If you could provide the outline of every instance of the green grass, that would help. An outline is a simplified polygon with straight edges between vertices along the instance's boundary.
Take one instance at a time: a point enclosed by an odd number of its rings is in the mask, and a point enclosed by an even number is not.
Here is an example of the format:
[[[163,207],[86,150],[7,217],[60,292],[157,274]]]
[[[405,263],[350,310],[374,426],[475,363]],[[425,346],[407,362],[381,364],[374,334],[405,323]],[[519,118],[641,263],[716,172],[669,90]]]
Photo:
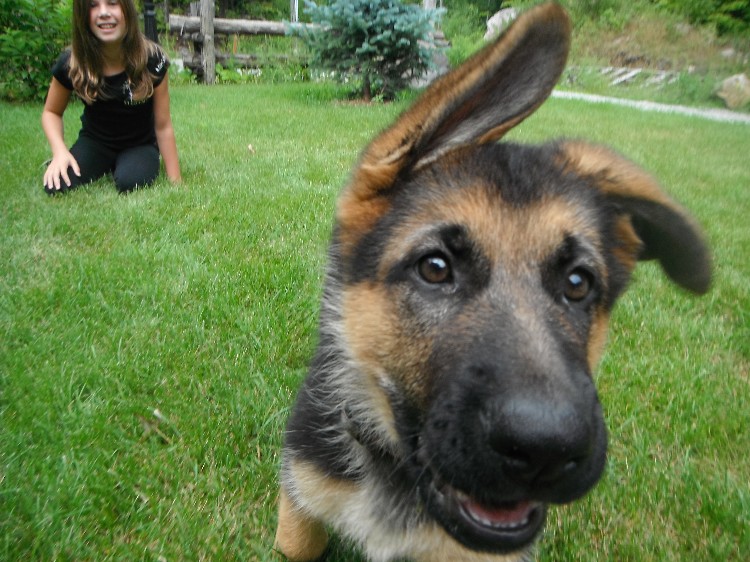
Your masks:
[[[0,164],[5,177],[0,194],[0,560],[279,560],[271,548],[275,523],[276,478],[284,420],[314,346],[318,298],[336,194],[363,144],[403,108],[403,104],[363,106],[336,102],[340,90],[325,85],[291,84],[271,86],[173,86],[173,113],[185,183],[177,188],[161,180],[151,188],[121,197],[106,179],[62,197],[48,198],[41,189],[42,163],[49,154],[39,123],[40,105],[1,105]],[[649,169],[700,219],[715,250],[716,278],[712,293],[698,300],[671,286],[651,263],[641,266],[614,316],[611,336],[598,381],[610,431],[610,461],[602,482],[584,501],[554,510],[540,548],[541,560],[747,560],[750,555],[750,431],[750,196],[749,127],[554,99],[511,135],[517,140],[537,141],[564,134],[609,143]],[[76,138],[80,105],[66,115],[67,139]],[[333,562],[359,560],[339,545],[329,559]]]

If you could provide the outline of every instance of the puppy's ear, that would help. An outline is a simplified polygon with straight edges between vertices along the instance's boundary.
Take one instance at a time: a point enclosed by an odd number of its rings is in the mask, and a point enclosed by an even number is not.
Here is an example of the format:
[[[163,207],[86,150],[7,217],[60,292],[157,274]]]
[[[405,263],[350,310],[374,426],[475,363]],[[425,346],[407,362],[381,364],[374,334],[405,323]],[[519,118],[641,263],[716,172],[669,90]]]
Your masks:
[[[420,168],[447,151],[460,146],[497,140],[535,110],[549,95],[565,66],[570,43],[570,25],[568,17],[559,5],[551,3],[533,8],[520,16],[498,40],[431,85],[418,101],[389,128],[374,140],[364,152],[339,205],[339,219],[346,226],[349,210],[357,216],[356,225],[362,218],[362,209],[346,208],[385,195],[398,176]]]
[[[704,294],[710,287],[712,266],[710,253],[701,230],[693,218],[680,206],[665,194],[651,176],[631,162],[603,147],[580,142],[567,142],[561,144],[565,169],[591,180],[629,221],[636,235],[641,241],[639,254],[635,257],[640,260],[658,259],[664,270],[675,283],[697,294]]]

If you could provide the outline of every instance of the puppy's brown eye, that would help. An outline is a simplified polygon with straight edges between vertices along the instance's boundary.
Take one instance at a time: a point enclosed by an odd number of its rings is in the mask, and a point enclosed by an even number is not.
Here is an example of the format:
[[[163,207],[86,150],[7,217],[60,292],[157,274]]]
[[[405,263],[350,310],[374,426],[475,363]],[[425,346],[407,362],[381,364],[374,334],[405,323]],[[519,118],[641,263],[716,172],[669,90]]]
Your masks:
[[[424,256],[418,263],[417,268],[420,277],[427,282],[433,284],[449,283],[452,279],[452,274],[450,266],[446,259],[442,256],[438,254]]]
[[[585,299],[591,291],[593,287],[593,280],[590,272],[582,268],[576,268],[570,272],[565,280],[564,291],[564,295],[567,300],[571,302],[579,302]]]

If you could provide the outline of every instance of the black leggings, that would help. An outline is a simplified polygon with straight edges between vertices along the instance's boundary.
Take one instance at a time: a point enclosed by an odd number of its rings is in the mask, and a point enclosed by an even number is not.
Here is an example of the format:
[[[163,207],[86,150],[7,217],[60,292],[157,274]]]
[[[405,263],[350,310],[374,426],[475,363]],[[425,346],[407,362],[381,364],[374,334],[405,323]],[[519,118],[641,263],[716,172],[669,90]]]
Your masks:
[[[143,145],[123,150],[118,152],[107,148],[95,141],[86,137],[80,136],[70,150],[78,163],[82,176],[77,176],[70,167],[68,173],[72,185],[67,186],[61,177],[61,187],[59,191],[45,187],[45,191],[49,194],[63,192],[95,180],[112,171],[116,187],[120,193],[127,192],[139,187],[147,186],[155,180],[159,172],[159,151],[155,145]]]

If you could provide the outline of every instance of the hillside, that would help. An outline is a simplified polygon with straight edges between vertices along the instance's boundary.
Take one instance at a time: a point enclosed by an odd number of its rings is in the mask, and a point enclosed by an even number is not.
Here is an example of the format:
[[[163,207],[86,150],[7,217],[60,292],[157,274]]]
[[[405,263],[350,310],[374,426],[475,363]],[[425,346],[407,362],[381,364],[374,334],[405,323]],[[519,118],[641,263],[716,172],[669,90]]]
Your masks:
[[[590,7],[570,10],[574,26],[572,47],[568,68],[560,87],[583,92],[697,106],[724,107],[724,102],[715,95],[722,80],[739,73],[750,75],[750,35],[719,36],[712,26],[691,24],[684,18],[644,2],[620,3],[613,0],[608,3],[615,7],[596,12]],[[463,4],[447,11],[443,24],[443,30],[452,46],[448,56],[454,65],[482,45],[487,15],[472,4]],[[515,2],[520,10],[530,2]],[[578,2],[581,6],[593,2]],[[742,110],[750,111],[747,105]]]

